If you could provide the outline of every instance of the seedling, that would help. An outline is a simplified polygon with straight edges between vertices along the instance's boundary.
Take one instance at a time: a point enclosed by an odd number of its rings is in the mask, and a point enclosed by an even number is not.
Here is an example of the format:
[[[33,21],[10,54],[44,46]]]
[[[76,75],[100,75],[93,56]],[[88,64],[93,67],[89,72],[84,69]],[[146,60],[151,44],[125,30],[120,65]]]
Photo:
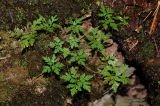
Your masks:
[[[83,50],[80,50],[71,54],[71,59],[68,61],[71,63],[76,62],[80,65],[83,65],[84,66],[86,62],[87,55],[86,54]]]
[[[110,36],[101,32],[100,34],[98,27],[93,29],[92,29],[87,36],[87,37],[90,42],[89,41],[90,46],[94,49],[103,50],[104,48],[104,46],[103,41],[109,38]]]
[[[99,13],[98,14],[100,23],[105,30],[108,31],[110,29],[112,29],[116,31],[119,31],[118,26],[126,25],[127,23],[128,17],[121,18],[123,17],[119,16],[115,16],[114,13],[113,9],[110,8],[105,6],[106,5],[101,4],[100,7]]]
[[[67,86],[68,89],[69,87],[72,96],[73,96],[83,89],[89,92],[90,92],[91,84],[89,81],[94,76],[83,74],[81,75],[77,73],[76,69],[73,67],[72,67],[69,73],[64,73],[66,74],[61,77],[64,81],[69,83]]]
[[[51,19],[50,18],[47,22],[46,19],[42,16],[41,15],[38,19],[34,20],[30,28],[28,28],[25,30],[17,28],[15,28],[14,32],[10,33],[12,34],[12,37],[14,37],[18,39],[20,39],[20,45],[22,49],[22,50],[31,46],[33,46],[36,40],[37,35],[37,31],[42,30],[47,31],[45,32],[50,32],[50,33],[61,27],[58,23],[57,25],[57,16],[52,16]]]
[[[80,42],[79,38],[71,36],[70,35],[68,42],[70,46],[71,49],[75,48],[79,46],[79,42]]]
[[[83,20],[83,18],[77,18],[79,19],[71,20],[73,19],[69,20],[68,24],[69,26],[67,28],[68,32],[75,33],[75,34],[79,34],[79,33],[84,31],[84,29],[81,25]]]
[[[60,53],[62,51],[62,47],[64,43],[64,41],[63,41],[57,37],[56,37],[53,42],[51,42],[49,43],[49,47],[54,49],[54,53]]]
[[[54,54],[50,57],[43,57],[44,63],[45,61],[45,66],[43,68],[42,73],[53,73],[57,75],[61,75],[60,74],[61,69],[65,66],[57,60],[55,55]]]
[[[111,85],[112,90],[116,93],[118,88],[121,83],[123,84],[127,84],[129,77],[129,75],[127,73],[128,66],[126,64],[118,65],[117,60],[114,56],[109,56],[108,58],[104,58],[101,60],[105,61],[103,60],[107,61],[108,65],[107,64],[103,64],[101,67],[101,72],[100,72],[104,78],[104,82],[110,85]]]

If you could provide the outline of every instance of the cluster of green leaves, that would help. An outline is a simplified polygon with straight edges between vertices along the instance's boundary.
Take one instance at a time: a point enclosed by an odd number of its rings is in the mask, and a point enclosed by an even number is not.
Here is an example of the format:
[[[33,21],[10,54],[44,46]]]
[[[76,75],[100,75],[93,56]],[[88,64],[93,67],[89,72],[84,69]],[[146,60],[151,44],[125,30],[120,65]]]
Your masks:
[[[86,54],[84,51],[85,50],[80,49],[82,50],[80,50],[76,52],[71,54],[72,57],[71,58],[69,62],[71,63],[76,62],[80,65],[84,65],[83,66],[85,65],[87,55]]]
[[[78,47],[79,45],[79,38],[72,36],[70,36],[68,41],[66,42],[57,37],[53,40],[55,41],[49,43],[49,47],[54,50],[53,53],[54,54],[50,57],[43,57],[43,58],[45,65],[43,68],[42,73],[53,73],[57,75],[64,80],[64,81],[69,83],[67,87],[70,89],[71,93],[71,95],[74,95],[83,89],[84,90],[90,91],[90,85],[89,81],[92,77],[90,75],[82,74],[83,75],[78,74],[74,67],[71,68],[71,70],[65,69],[69,71],[70,72],[66,72],[64,76],[63,74],[61,77],[61,69],[65,67],[64,66],[62,63],[60,63],[56,56],[57,55],[62,55],[64,60],[65,61],[71,64],[69,65],[72,66],[72,63],[78,63],[76,64],[84,66],[86,61],[87,56],[85,52],[81,49],[71,52],[73,49]],[[65,42],[69,47],[64,47]],[[72,43],[73,42],[75,43]],[[69,58],[66,58],[67,57]]]
[[[71,49],[75,48],[79,46],[79,42],[80,42],[79,38],[71,36],[70,35],[68,42],[70,46]]]
[[[57,37],[56,37],[53,42],[50,42],[49,45],[50,48],[54,48],[54,53],[60,53],[62,51],[62,47],[64,43],[64,41],[63,41]]]
[[[100,66],[100,68],[101,72],[100,72],[104,78],[104,82],[110,85],[111,85],[112,90],[115,92],[117,92],[117,90],[119,86],[122,82],[122,84],[127,84],[128,82],[129,77],[130,75],[127,70],[128,68],[129,67],[125,64],[123,64],[119,65],[116,58],[113,56],[105,56],[107,57],[103,57],[102,60],[103,61],[106,63]]]
[[[13,37],[20,40],[20,45],[22,49],[24,49],[30,46],[33,46],[35,41],[36,33],[36,31],[31,31],[29,32],[22,29],[16,28],[15,27],[14,32],[11,33],[12,37]]]
[[[44,30],[48,32],[53,32],[57,29],[61,27],[59,24],[57,24],[58,19],[57,16],[51,16],[51,17],[48,21],[42,16],[41,16],[36,20],[34,20],[32,26],[31,25],[32,30],[36,31],[40,30]]]
[[[104,49],[104,41],[110,37],[111,36],[103,33],[104,32],[99,32],[98,26],[97,28],[92,29],[87,36],[87,38],[90,42],[89,43],[92,49],[96,49],[100,50],[100,51]]]
[[[120,30],[118,28],[118,27],[123,26],[127,24],[127,20],[130,18],[126,16],[125,17],[117,16],[115,16],[113,9],[110,8],[105,6],[106,5],[101,4],[100,7],[99,13],[98,14],[100,23],[103,27],[106,31],[107,30],[111,28],[112,29],[116,31]]]
[[[83,20],[83,18],[79,18],[75,19],[70,19],[68,23],[69,26],[67,28],[68,32],[75,33],[79,34],[80,33],[84,31],[84,29],[81,25]]]
[[[71,92],[71,94],[72,96],[76,94],[80,91],[82,91],[82,89],[86,90],[86,91],[90,92],[91,84],[89,81],[94,76],[88,75],[85,74],[85,73],[81,75],[77,73],[76,69],[73,67],[72,67],[69,73],[64,73],[66,74],[61,77],[64,81],[69,83],[67,86],[67,88],[69,88]]]
[[[52,73],[52,72],[56,74],[56,75],[60,75],[60,72],[61,70],[64,66],[64,64],[60,63],[57,59],[55,55],[54,54],[50,57],[43,57],[44,63],[45,61],[45,66],[43,66],[42,74],[43,73]]]
[[[69,88],[72,96],[83,90],[90,91],[91,85],[90,81],[93,76],[92,75],[80,74],[77,72],[76,68],[80,70],[85,69],[85,67],[87,63],[87,56],[88,56],[85,50],[81,49],[80,45],[85,42],[89,49],[93,49],[89,53],[93,55],[95,54],[92,51],[96,51],[96,54],[98,51],[98,55],[104,57],[100,59],[102,64],[98,67],[97,67],[100,71],[100,75],[103,76],[105,82],[110,85],[114,92],[116,92],[120,84],[127,84],[129,75],[127,73],[128,66],[124,64],[120,65],[118,64],[117,59],[113,56],[107,56],[103,53],[105,50],[106,40],[111,36],[107,34],[106,34],[99,30],[99,27],[93,28],[93,29],[86,32],[85,31],[81,24],[83,23],[83,18],[76,18],[78,19],[73,19],[68,21],[67,27],[61,30],[65,30],[66,32],[64,35],[66,39],[62,37],[56,37],[53,41],[49,43],[49,47],[53,50],[53,54],[50,58],[48,57],[44,57],[43,59],[45,63],[42,73],[53,73],[57,75],[66,82],[68,83],[67,88]],[[105,30],[107,30],[110,28],[114,29],[114,30],[118,31],[118,27],[122,25],[126,25],[128,17],[123,18],[119,16],[114,16],[114,12],[111,8],[107,8],[103,5],[101,5],[99,14],[98,15],[101,23]],[[44,30],[45,30],[43,26],[48,27],[46,24],[46,26],[42,24],[44,26],[38,25],[38,26]],[[65,71],[63,75],[61,71],[63,69],[64,69],[65,67]],[[42,19],[44,23],[45,23],[44,19]],[[59,61],[63,61],[63,65],[61,62]],[[51,28],[46,28],[49,29]]]
[[[40,16],[39,18],[33,21],[32,25],[28,28],[25,29],[25,30],[17,28],[14,29],[14,32],[11,33],[12,37],[16,38],[20,40],[20,45],[22,49],[24,49],[30,46],[33,46],[35,42],[37,35],[37,31],[42,30],[46,31],[47,32],[52,32],[61,27],[58,23],[57,25],[57,20],[59,19],[55,16],[52,16],[47,22],[46,19],[44,17]]]

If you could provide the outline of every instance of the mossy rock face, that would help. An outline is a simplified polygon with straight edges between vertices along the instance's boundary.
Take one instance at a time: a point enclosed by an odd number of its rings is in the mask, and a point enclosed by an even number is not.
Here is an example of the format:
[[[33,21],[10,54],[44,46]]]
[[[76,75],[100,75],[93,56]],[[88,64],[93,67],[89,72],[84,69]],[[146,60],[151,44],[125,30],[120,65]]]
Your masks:
[[[47,83],[47,87],[46,88],[42,86],[38,86],[38,89],[36,85],[33,90],[29,89],[32,87],[30,87],[29,86],[27,90],[27,86],[24,86],[20,88],[20,90],[15,93],[15,95],[9,104],[12,106],[14,105],[19,106],[24,106],[28,105],[33,106],[64,106],[65,101],[66,97],[67,90],[66,89],[64,86],[60,85],[60,82],[53,79],[48,80],[51,82]],[[42,82],[41,79],[40,82]]]
[[[28,78],[28,71],[23,69],[24,68],[16,67],[15,68],[11,68],[5,71],[0,73],[0,105],[3,106],[1,105],[7,106],[5,105],[14,106],[23,106],[27,105],[34,106],[64,106],[65,101],[66,97],[67,90],[64,86],[60,84],[60,82],[54,79],[50,79],[42,77],[43,76],[38,77]]]
[[[1,0],[0,3],[0,23],[0,29],[12,29],[15,27],[22,27],[28,23],[26,22],[30,22],[38,17],[38,15],[42,15],[46,17],[49,17],[54,15],[58,15],[59,18],[64,21],[65,18],[68,17],[75,15],[73,16],[78,16],[84,12],[83,10],[86,10],[90,8],[94,1],[95,0],[6,0]]]
[[[152,103],[157,103],[156,105],[154,104],[150,104],[153,106],[160,106],[159,101],[157,98],[155,101],[156,96],[160,94],[160,92],[157,92],[159,88],[158,86],[157,88],[157,83],[160,79],[159,74],[160,76],[160,58],[159,60],[160,54],[159,50],[160,46],[160,42],[159,31],[160,27],[158,24],[153,34],[151,36],[149,33],[153,18],[152,16],[147,17],[148,13],[149,15],[149,10],[151,10],[156,7],[157,3],[158,2],[153,0],[148,2],[150,2],[151,7],[146,8],[143,4],[147,4],[147,2],[148,1],[141,0],[136,0],[134,5],[135,6],[131,6],[126,9],[125,7],[125,3],[121,3],[118,9],[118,10],[117,9],[118,1],[115,1],[113,5],[109,5],[113,7],[114,7],[116,11],[117,11],[121,11],[125,16],[129,16],[129,21],[127,26],[122,28],[121,28],[119,32],[113,32],[113,39],[118,42],[119,46],[119,49],[122,50],[125,57],[131,64],[136,66],[140,69],[137,69],[137,73],[142,75],[139,75],[142,81],[147,85],[149,93],[149,97],[152,96],[150,99],[151,99]],[[147,18],[147,19],[144,18],[148,17]],[[122,1],[124,0],[119,0]],[[153,91],[153,96],[152,94]]]
[[[12,98],[16,90],[18,90],[19,86],[24,83],[25,80],[28,74],[27,70],[22,69],[24,68],[17,67],[13,67],[15,68],[10,68],[7,70],[4,71],[6,72],[1,72],[0,75],[0,103],[4,103],[10,101]]]

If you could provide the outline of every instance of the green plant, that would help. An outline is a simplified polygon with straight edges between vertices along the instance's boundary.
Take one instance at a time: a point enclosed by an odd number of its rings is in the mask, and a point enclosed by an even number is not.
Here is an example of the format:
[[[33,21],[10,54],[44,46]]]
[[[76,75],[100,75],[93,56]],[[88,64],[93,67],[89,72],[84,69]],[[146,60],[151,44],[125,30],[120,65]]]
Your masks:
[[[16,29],[15,27],[14,32],[11,32],[11,36],[15,38],[20,40],[20,46],[22,49],[22,50],[30,46],[34,46],[33,45],[35,41],[36,33],[36,31],[33,31],[29,32],[26,30],[21,29],[17,28]]]
[[[68,25],[67,29],[69,32],[80,34],[79,33],[84,31],[84,29],[81,25],[83,20],[83,18],[79,18],[74,20],[72,19],[70,19],[68,23],[69,27]]]
[[[113,91],[116,92],[120,84],[126,84],[128,81],[129,74],[127,74],[127,72],[128,66],[124,64],[120,65],[117,60],[114,56],[106,56],[105,50],[107,42],[105,41],[111,36],[109,35],[104,33],[100,30],[98,29],[101,27],[92,28],[94,29],[87,31],[89,32],[82,33],[84,30],[81,24],[82,24],[83,18],[78,18],[80,19],[70,20],[67,28],[62,30],[66,30],[67,29],[67,32],[60,34],[61,38],[57,37],[51,42],[49,43],[49,47],[54,50],[53,51],[53,55],[50,57],[43,57],[43,59],[45,63],[42,73],[50,73],[52,72],[57,75],[66,82],[68,83],[67,88],[69,88],[72,96],[76,94],[80,91],[85,90],[90,91],[91,84],[89,81],[94,76],[90,75],[86,75],[83,71],[87,71],[92,72],[95,74],[99,74],[104,78],[104,82],[110,85]],[[124,25],[125,23],[125,19],[120,21],[120,17],[116,16],[118,17],[111,17],[109,18],[113,18],[114,22],[113,23],[109,23],[110,27],[116,30],[117,30],[118,26],[114,27],[114,24],[119,25]],[[89,71],[93,69],[89,66],[93,66],[95,61],[97,65],[98,64],[94,71]],[[77,67],[82,74],[78,73],[75,67]],[[63,73],[61,71],[64,66],[63,64],[65,64],[65,70],[63,68]],[[117,20],[119,20],[119,24],[116,24]],[[87,64],[88,60],[91,60],[91,62]],[[98,70],[101,72],[93,72],[96,71]],[[98,58],[98,61],[94,60]],[[64,35],[66,37],[61,37]],[[102,56],[102,58],[98,57]],[[65,40],[63,39],[66,38]],[[80,48],[85,48],[83,49]],[[63,75],[61,74],[64,73]]]
[[[60,25],[56,23],[58,20],[57,16],[51,16],[51,17],[47,22],[46,20],[43,16],[39,16],[39,18],[38,19],[33,21],[32,28],[32,30],[36,30],[36,31],[40,30],[44,30],[48,32],[52,32],[61,27]]]
[[[110,36],[101,32],[100,34],[98,27],[93,29],[92,29],[87,36],[87,37],[90,42],[89,41],[90,46],[94,49],[103,50],[104,48],[104,46],[103,41],[109,38]]]
[[[119,88],[120,83],[125,84],[127,84],[129,76],[130,76],[127,72],[128,66],[126,64],[118,65],[117,60],[114,56],[109,56],[102,59],[102,60],[108,63],[106,64],[101,65],[101,72],[100,72],[104,78],[104,82],[110,85],[114,92],[117,92],[118,86]]]
[[[66,74],[61,77],[64,81],[69,83],[67,86],[67,88],[69,88],[71,92],[71,94],[72,96],[76,94],[83,89],[89,91],[90,91],[91,85],[92,84],[88,81],[94,76],[83,74],[81,75],[77,73],[76,69],[73,67],[72,67],[70,71],[70,73],[64,73]]]
[[[56,75],[60,75],[60,73],[61,69],[65,66],[57,60],[55,55],[53,54],[50,58],[48,57],[43,57],[43,59],[46,65],[44,66],[43,67],[42,73],[52,73],[52,72],[56,74]]]
[[[24,32],[22,29],[17,28],[16,27],[12,33],[11,31],[11,36],[15,38],[18,38],[22,36]]]
[[[78,47],[79,46],[79,42],[80,42],[79,38],[71,36],[69,36],[68,44],[69,43],[71,49],[75,48],[73,47]]]
[[[25,30],[17,28],[14,29],[14,32],[11,32],[12,37],[16,37],[15,38],[20,40],[20,45],[22,49],[22,50],[30,46],[33,46],[36,40],[37,35],[37,31],[42,30],[49,32],[52,32],[61,27],[61,26],[56,23],[58,19],[57,18],[56,16],[52,16],[51,19],[50,18],[47,22],[46,19],[42,16],[41,15],[38,19],[34,20],[31,26],[26,28]]]
[[[121,18],[123,17],[119,16],[115,16],[113,9],[110,8],[105,6],[106,5],[101,4],[100,7],[99,13],[98,14],[100,23],[106,31],[107,30],[110,28],[117,31],[119,30],[118,28],[118,24],[120,26],[124,25],[123,26],[127,24],[128,17]]]
[[[71,51],[67,48],[63,48],[62,50],[62,54],[65,59],[69,54],[70,56]]]
[[[22,36],[20,40],[21,40],[20,43],[21,48],[24,49],[30,46],[33,46],[35,42],[35,33],[33,32],[29,33],[27,33]]]
[[[83,65],[84,67],[86,60],[87,56],[85,52],[83,50],[79,50],[79,51],[72,53],[71,52],[71,57],[69,61],[71,63],[76,62],[80,65]]]
[[[63,41],[57,37],[56,37],[53,42],[50,42],[49,45],[50,48],[54,48],[54,53],[60,53],[62,51],[62,47],[64,43],[64,41]]]

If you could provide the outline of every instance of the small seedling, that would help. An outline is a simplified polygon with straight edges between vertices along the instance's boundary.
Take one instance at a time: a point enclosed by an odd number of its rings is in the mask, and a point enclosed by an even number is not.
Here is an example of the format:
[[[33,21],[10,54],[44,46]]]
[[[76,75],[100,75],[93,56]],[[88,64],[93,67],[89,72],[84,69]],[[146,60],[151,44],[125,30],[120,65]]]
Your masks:
[[[103,64],[101,67],[101,72],[100,72],[104,78],[104,82],[110,85],[111,85],[112,90],[116,93],[118,88],[121,83],[123,84],[127,84],[129,77],[127,73],[128,66],[126,64],[118,65],[117,60],[114,56],[110,56],[107,58],[103,58],[103,61],[106,60],[108,64],[107,66],[107,64]]]
[[[121,18],[123,17],[119,16],[115,16],[113,9],[110,8],[105,6],[106,5],[101,4],[100,7],[99,13],[98,14],[100,23],[103,27],[105,30],[114,29],[112,30],[119,31],[118,27],[121,26],[123,26],[127,24],[128,17]]]
[[[52,73],[52,72],[56,74],[56,75],[60,75],[60,73],[61,69],[65,66],[57,60],[55,55],[53,54],[50,58],[48,57],[43,57],[43,59],[46,65],[43,67],[42,73]]]
[[[25,30],[17,28],[15,28],[14,32],[11,33],[12,37],[16,37],[15,38],[20,40],[20,45],[22,49],[22,50],[31,46],[33,46],[36,40],[37,35],[37,31],[43,30],[47,32],[51,32],[50,33],[61,27],[58,23],[57,25],[57,16],[52,16],[51,19],[50,18],[47,22],[46,19],[42,16],[39,17],[39,18],[33,21],[32,25],[30,25],[30,28],[28,28]]]
[[[71,49],[75,48],[79,46],[79,42],[80,42],[79,38],[71,36],[70,35],[68,42],[70,46]]]
[[[69,88],[71,92],[72,97],[73,96],[83,89],[89,92],[90,92],[91,84],[89,81],[93,76],[84,74],[81,75],[77,73],[76,69],[73,67],[72,67],[69,73],[67,73],[61,77],[64,81],[69,83],[67,86],[67,88]]]
[[[68,61],[71,63],[76,62],[80,65],[83,65],[84,66],[86,62],[87,55],[86,54],[83,50],[80,50],[76,52],[71,54],[71,59]]]
[[[89,41],[90,46],[94,49],[103,50],[104,48],[104,46],[103,41],[109,38],[110,36],[101,32],[100,34],[98,27],[93,29],[92,29],[87,36],[87,37],[90,42]]]
[[[64,41],[63,41],[57,37],[56,37],[53,42],[51,42],[49,43],[49,47],[54,49],[54,53],[60,53],[62,51],[62,47],[64,43]]]
[[[79,34],[79,33],[84,31],[84,29],[81,24],[82,24],[83,18],[77,18],[79,19],[71,20],[73,19],[69,20],[68,24],[69,26],[67,28],[68,32]]]
[[[67,48],[63,48],[61,52],[62,52],[63,57],[65,58],[70,55],[71,51]]]

